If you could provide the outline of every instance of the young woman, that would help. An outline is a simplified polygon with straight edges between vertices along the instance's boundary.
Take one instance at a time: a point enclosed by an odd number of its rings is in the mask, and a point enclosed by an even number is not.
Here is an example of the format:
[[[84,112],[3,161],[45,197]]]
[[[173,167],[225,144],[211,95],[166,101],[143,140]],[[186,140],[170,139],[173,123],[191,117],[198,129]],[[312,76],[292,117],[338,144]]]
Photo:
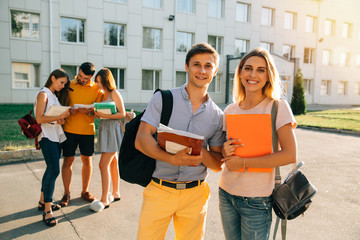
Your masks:
[[[61,152],[61,143],[66,140],[66,138],[61,125],[65,123],[65,118],[69,116],[69,110],[66,111],[58,116],[45,116],[45,112],[53,105],[61,105],[58,99],[59,93],[66,103],[66,94],[64,91],[60,94],[61,91],[69,81],[68,76],[62,69],[57,69],[51,73],[44,87],[38,92],[34,105],[34,111],[37,123],[41,124],[42,131],[38,137],[40,147],[44,157],[46,165],[46,170],[43,176],[42,181],[41,194],[38,209],[44,211],[43,216],[43,221],[49,226],[55,226],[57,223],[51,211],[60,209],[60,206],[52,203],[52,199],[55,185],[55,181],[60,172],[59,163]]]
[[[276,129],[281,150],[262,157],[244,158],[233,155],[237,147],[242,147],[241,140],[237,139],[228,140],[223,147],[223,159],[225,166],[219,184],[219,204],[224,232],[227,240],[232,239],[268,239],[269,235],[272,218],[272,199],[271,195],[274,187],[274,168],[272,172],[242,172],[236,171],[242,168],[272,168],[296,162],[297,154],[297,147],[294,129],[297,125],[291,110],[287,102],[280,98],[281,93],[280,80],[273,60],[270,54],[264,49],[257,48],[246,54],[237,67],[234,79],[233,95],[235,102],[226,107],[224,111],[224,129],[226,132],[226,115],[231,114],[271,114],[272,105],[274,100],[278,100],[278,113],[276,121]]]
[[[95,76],[95,82],[104,93],[103,98],[103,102],[115,102],[117,113],[113,114],[107,114],[96,111],[94,115],[98,118],[101,118],[98,130],[98,138],[96,147],[96,151],[102,153],[100,160],[99,166],[101,174],[102,188],[102,195],[100,201],[98,200],[93,201],[90,205],[90,209],[97,212],[101,211],[105,208],[109,207],[110,202],[120,200],[119,183],[118,154],[123,136],[122,133],[119,120],[125,117],[125,109],[121,95],[117,90],[113,76],[110,70],[106,68],[102,68]],[[109,194],[110,182],[110,171],[111,175],[113,188],[112,194]]]

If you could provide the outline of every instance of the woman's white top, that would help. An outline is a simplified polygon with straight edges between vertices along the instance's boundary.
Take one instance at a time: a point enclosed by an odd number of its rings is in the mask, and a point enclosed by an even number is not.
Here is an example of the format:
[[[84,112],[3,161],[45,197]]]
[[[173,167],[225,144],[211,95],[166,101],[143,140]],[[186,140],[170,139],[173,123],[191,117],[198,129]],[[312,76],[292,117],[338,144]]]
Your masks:
[[[38,141],[40,141],[43,137],[48,139],[53,142],[57,142],[61,143],[65,141],[66,139],[62,126],[56,123],[42,123],[41,126],[42,131],[39,135],[38,137]],[[48,88],[44,87],[39,92],[36,96],[34,104],[34,114],[36,119],[36,116],[37,96],[40,92],[45,92],[48,100],[45,108],[45,112],[49,109],[51,105],[61,105],[58,99],[55,94],[51,92]]]

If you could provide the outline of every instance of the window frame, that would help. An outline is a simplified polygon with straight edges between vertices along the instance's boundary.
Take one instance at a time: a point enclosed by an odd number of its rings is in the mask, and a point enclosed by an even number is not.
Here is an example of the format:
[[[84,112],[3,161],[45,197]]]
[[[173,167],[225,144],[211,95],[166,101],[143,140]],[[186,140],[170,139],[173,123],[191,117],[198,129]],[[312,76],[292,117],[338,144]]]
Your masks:
[[[250,21],[251,13],[251,4],[242,2],[236,2],[236,22],[247,23],[251,22]],[[243,17],[247,19],[245,20],[241,19],[238,17],[240,14],[238,10],[239,5],[247,6],[246,7],[246,16]],[[243,16],[242,13],[241,16]]]
[[[246,47],[245,51],[240,50],[242,51],[238,53],[240,54],[244,52],[245,52],[245,53],[249,51],[250,42],[249,40],[236,38],[235,41],[235,47],[234,56],[239,56],[241,55],[237,55],[236,52],[238,48],[236,43],[240,41],[240,42],[245,43],[245,49]],[[240,45],[243,46],[243,44]]]
[[[315,16],[307,15],[305,17],[305,30],[304,28],[305,33],[315,33],[316,29],[316,18]],[[308,20],[310,20],[311,18],[312,22],[308,22]],[[307,28],[309,28],[310,27],[310,23],[311,25],[311,30]]]
[[[177,0],[177,3],[176,8],[177,12],[181,13],[194,14],[195,12],[195,0]],[[179,10],[179,7],[181,3],[182,3],[185,2],[186,7],[185,5],[186,10],[182,11]]]
[[[163,6],[162,0],[142,0],[142,6],[144,7],[157,9],[161,9]],[[146,5],[143,3],[147,1],[151,1],[152,2],[150,7],[150,5]],[[158,2],[159,6],[159,7],[156,6]]]
[[[273,51],[273,43],[269,42],[267,42],[261,41],[260,43],[260,47],[264,48],[265,49],[270,53],[274,52]]]
[[[274,26],[275,22],[274,15],[275,17],[275,10],[274,8],[266,7],[262,6],[264,7],[261,7],[261,26],[266,26],[271,27],[269,26]],[[264,10],[266,10],[267,11],[266,18],[264,18],[266,16],[262,15],[264,14]],[[268,11],[272,12],[270,13],[272,14],[267,14],[269,13]],[[265,24],[265,20],[263,19],[266,19],[266,23]],[[270,19],[270,24],[269,22]]]
[[[338,83],[337,94],[339,96],[344,96],[348,95],[348,81],[342,80],[341,79]]]
[[[282,52],[282,56],[288,59],[289,60],[294,57],[295,50],[295,46],[294,45],[284,44],[283,43]],[[285,56],[285,55],[287,52],[285,54],[284,47],[289,47],[290,51],[288,56]]]
[[[216,18],[219,19],[223,19],[224,17],[224,13],[225,1],[223,0],[209,0],[208,3],[208,17]],[[215,3],[216,5],[216,14],[214,15],[212,15],[210,5],[212,4]],[[220,10],[218,9],[219,7],[220,5]]]
[[[37,13],[24,11],[12,9],[10,9],[10,34],[11,38],[21,39],[32,40],[40,40],[40,13]],[[22,13],[24,16],[24,14],[28,14],[29,16],[29,37],[19,36],[13,35],[17,33],[13,32],[13,19],[12,17],[14,12]],[[37,37],[34,37],[34,26],[33,19],[34,15],[37,15],[39,20],[38,23],[36,23],[38,27],[37,32]],[[21,33],[23,29],[20,30],[20,35],[22,35]]]
[[[309,48],[305,47],[304,50],[303,63],[308,64],[313,64],[315,60],[314,58],[314,54],[315,50],[314,48]],[[305,57],[307,49],[308,51],[309,49],[309,53],[310,53],[307,59],[309,59],[309,61],[305,61],[306,59]]]
[[[313,79],[304,79],[304,91],[305,95],[312,95],[313,89]]]
[[[176,87],[179,87],[188,82],[188,75],[186,71],[176,71],[176,75],[175,84]],[[185,76],[185,82],[180,84],[179,86],[178,82],[178,73],[184,74]]]
[[[143,41],[142,48],[145,49],[158,51],[162,50],[162,35],[163,37],[162,29],[158,28],[150,27],[145,27],[144,25],[143,30],[143,35],[142,37]],[[151,31],[151,39],[153,42],[153,47],[145,47],[145,29],[150,29]],[[154,36],[157,31],[159,32],[159,48],[156,48],[156,37],[158,36]]]
[[[19,62],[15,61],[11,63],[12,88],[15,89],[33,89],[40,88],[40,86],[41,64],[39,63]],[[31,66],[27,66],[30,68],[28,72],[15,72],[15,68],[18,68],[13,65],[29,65]],[[16,73],[23,74],[28,74],[31,76],[28,76],[27,80],[17,80],[16,75]],[[28,83],[28,87],[16,87],[16,82],[23,83]]]
[[[222,55],[223,49],[222,51],[223,47],[224,39],[222,36],[211,35],[208,35],[208,43],[217,51],[219,55]],[[210,43],[209,37],[214,37],[215,39],[215,46],[214,46],[211,44]],[[219,47],[219,43],[220,41],[220,45]]]
[[[320,87],[320,96],[331,96],[331,80],[321,80]],[[322,84],[325,83],[327,84]]]
[[[161,70],[149,69],[142,69],[142,83],[141,90],[144,91],[155,91],[156,89],[162,87],[160,86],[161,84]],[[143,89],[144,85],[143,83],[144,79],[144,71],[151,71],[152,73],[152,89]],[[156,73],[158,73],[159,74],[158,85],[157,87],[156,82]]]
[[[324,28],[324,36],[335,36],[335,33],[336,21],[331,19],[325,19]],[[326,24],[329,23],[330,25]],[[331,29],[328,29],[329,28]]]
[[[213,78],[208,87],[208,92],[215,93],[220,93],[221,91],[221,85],[222,75],[224,74],[220,73],[217,73]],[[211,91],[213,90],[209,88],[213,86],[214,86],[214,91]]]
[[[60,68],[61,67],[69,76],[69,79],[70,81],[75,78],[75,76],[77,76],[78,71],[79,73],[79,67],[81,66],[75,65],[61,64]],[[75,67],[75,74],[74,77],[72,77],[69,75],[69,71],[66,71],[67,66],[68,67]]]
[[[289,11],[285,11],[284,16],[284,29],[289,30],[295,30],[296,28],[296,24],[297,14],[294,12]],[[291,27],[287,27],[288,25],[286,19],[287,21],[287,14],[292,14],[290,23]]]
[[[104,46],[113,47],[125,47],[126,45],[126,40],[125,42],[126,36],[126,25],[124,24],[108,22],[104,22],[104,35],[103,33],[104,40],[103,42]],[[106,28],[107,30],[106,25],[113,25],[117,26],[116,30],[117,30],[116,38],[117,44],[115,45],[110,45],[110,40],[108,40],[109,42],[109,44],[105,44],[105,40]],[[124,28],[123,29],[123,33],[122,35],[123,39],[121,39],[121,32],[120,27]],[[120,44],[121,40],[123,41],[123,45]]]
[[[85,34],[86,32],[85,28],[86,28],[85,20],[81,19],[68,17],[64,16],[61,16],[60,19],[60,41],[61,43],[78,44],[84,44],[86,40]],[[62,20],[64,19],[68,19],[75,20],[76,22],[76,40],[75,42],[69,41],[64,41],[63,38],[63,24]],[[80,41],[80,28],[79,30],[80,23],[83,23],[83,41]]]
[[[323,49],[322,52],[322,65],[325,66],[329,66],[333,65],[333,55],[331,50],[327,49]],[[327,61],[325,62],[326,59],[324,59],[325,57],[325,53],[328,53],[327,59],[328,57]]]
[[[352,37],[352,30],[353,26],[352,23],[344,22],[342,26],[342,35],[341,35],[343,39],[351,39]],[[347,26],[346,28],[344,27]]]
[[[194,44],[195,34],[193,33],[181,31],[177,31],[176,34],[176,52],[179,53],[187,53],[193,44]],[[179,51],[180,47],[177,46],[179,46],[179,42],[178,42],[180,38],[178,34],[186,34],[186,41],[187,41],[186,45],[186,49],[183,50],[185,51]],[[191,42],[189,45],[189,35],[191,38]]]
[[[113,67],[106,67],[112,72],[115,82],[115,84],[118,90],[125,90],[125,78],[126,70],[125,68]],[[115,76],[112,70],[116,70],[116,74]],[[123,85],[122,89],[121,86],[121,85]],[[121,73],[122,71],[122,75]],[[124,77],[121,77],[122,76]]]

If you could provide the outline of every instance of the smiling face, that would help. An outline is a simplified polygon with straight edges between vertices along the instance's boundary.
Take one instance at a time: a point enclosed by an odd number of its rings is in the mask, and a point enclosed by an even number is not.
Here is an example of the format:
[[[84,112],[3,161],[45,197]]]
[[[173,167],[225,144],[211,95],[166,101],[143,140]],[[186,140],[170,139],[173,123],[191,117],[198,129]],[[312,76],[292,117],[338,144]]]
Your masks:
[[[217,72],[218,68],[216,64],[214,56],[209,53],[201,53],[195,55],[190,59],[189,64],[190,65],[185,64],[185,68],[188,73],[188,84],[195,87],[200,88],[207,88],[210,83]]]
[[[54,90],[58,92],[62,90],[63,89],[65,85],[68,81],[67,77],[61,77],[56,79],[53,75],[51,78],[52,78],[52,86]]]
[[[91,79],[92,75],[85,75],[81,69],[80,69],[77,75],[77,82],[81,85],[86,85]]]
[[[243,67],[240,71],[240,72],[239,76],[241,80],[241,84],[245,87],[245,92],[249,93],[252,92],[260,92],[262,95],[262,90],[266,83],[269,81],[268,76],[268,72],[266,62],[264,58],[257,56],[252,56],[246,60]]]
[[[96,76],[95,81],[96,85],[100,88],[99,89],[103,90],[104,89],[102,83],[101,85],[101,80],[100,76]]]

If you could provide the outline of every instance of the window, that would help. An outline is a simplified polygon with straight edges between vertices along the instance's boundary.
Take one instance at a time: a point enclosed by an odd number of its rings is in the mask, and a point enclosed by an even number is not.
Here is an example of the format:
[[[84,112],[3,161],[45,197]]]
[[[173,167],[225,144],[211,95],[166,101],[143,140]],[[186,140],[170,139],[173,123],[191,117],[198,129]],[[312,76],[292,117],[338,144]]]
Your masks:
[[[355,82],[354,87],[354,94],[356,95],[360,95],[360,82]]]
[[[210,84],[209,83],[208,92],[219,92],[221,91],[220,86],[221,86],[221,82],[222,74],[216,74],[218,75],[214,76]]]
[[[105,23],[104,26],[104,45],[115,46],[124,46],[125,38],[125,26],[120,24]]]
[[[159,88],[160,78],[160,71],[150,70],[142,70],[142,90],[150,90],[154,91],[154,90]]]
[[[109,68],[111,67],[107,68],[110,70],[114,78],[117,88],[122,90],[126,88],[124,86],[125,80],[125,69],[115,68]]]
[[[187,13],[194,13],[194,0],[177,0],[177,10],[178,12]]]
[[[208,3],[208,15],[211,17],[218,18],[222,18],[223,16],[224,0],[209,0]]]
[[[294,57],[295,47],[296,46],[288,45],[283,45],[282,54],[283,56],[289,60]]]
[[[304,79],[304,86],[305,94],[309,94],[310,95],[312,94],[312,90],[313,80],[311,79]]]
[[[274,24],[273,21],[274,13],[274,9],[263,7],[262,6],[261,13],[261,25],[266,26],[272,26]]]
[[[350,53],[348,52],[341,52],[340,55],[340,66],[349,66],[350,62]]]
[[[338,95],[347,95],[347,85],[348,85],[347,81],[339,81],[338,86]]]
[[[343,23],[342,36],[342,38],[347,39],[347,38],[351,38],[352,36],[352,24],[348,23]]]
[[[284,96],[287,96],[288,94],[288,88],[290,77],[291,76],[285,75],[280,75],[281,83]]]
[[[357,54],[356,61],[356,66],[359,67],[360,67],[360,54]]]
[[[142,0],[143,4],[144,7],[157,8],[161,8],[162,6],[161,0]]]
[[[247,40],[240,39],[236,39],[235,42],[235,51],[234,55],[236,56],[240,56],[242,52],[243,53],[246,53],[248,51],[249,47],[249,41]]]
[[[247,23],[250,21],[250,4],[242,3],[238,2],[236,6],[236,21]]]
[[[24,63],[14,63],[16,62],[12,63],[13,83],[13,87],[16,88],[29,88],[40,87],[40,75],[39,73],[40,69],[40,65],[38,64]]]
[[[332,52],[329,50],[323,50],[322,53],[322,63],[325,67],[326,66],[332,65]]]
[[[39,26],[40,16],[41,15],[32,13],[17,11],[11,10],[11,31],[12,37],[24,38],[29,39],[39,39]]]
[[[320,94],[322,96],[328,96],[330,95],[331,85],[331,81],[329,80],[323,80],[321,81]]]
[[[209,35],[208,38],[208,43],[217,51],[220,56],[222,53],[223,38],[222,37],[214,36]]]
[[[334,36],[335,34],[335,21],[333,20],[327,19],[325,20],[325,24],[324,35],[327,36]]]
[[[291,30],[295,29],[296,17],[296,13],[290,12],[285,12],[284,17],[284,28],[290,30]]]
[[[68,75],[70,80],[74,79],[77,74],[77,73],[79,69],[77,66],[67,65],[61,65],[61,67]]]
[[[185,84],[186,82],[187,84],[188,78],[187,72],[185,72],[177,71],[176,74],[176,87],[179,87]]]
[[[159,29],[144,27],[143,30],[143,48],[160,50],[161,48],[161,30]]]
[[[313,33],[315,30],[315,17],[311,16],[306,16],[305,19],[305,32],[309,33]]]
[[[304,51],[304,63],[311,64],[313,63],[313,57],[315,49],[311,48],[305,48]]]
[[[126,0],[108,0],[110,1],[124,3],[126,3]]]
[[[179,52],[186,52],[190,49],[193,44],[194,39],[194,35],[193,33],[181,32],[177,32],[176,41],[177,41],[176,46],[176,51]]]
[[[61,20],[61,41],[66,42],[75,42],[77,43],[84,42],[84,21],[82,20],[67,18],[62,17]]]
[[[265,49],[270,53],[272,52],[272,45],[274,44],[267,42],[260,42],[260,47],[261,47]]]

